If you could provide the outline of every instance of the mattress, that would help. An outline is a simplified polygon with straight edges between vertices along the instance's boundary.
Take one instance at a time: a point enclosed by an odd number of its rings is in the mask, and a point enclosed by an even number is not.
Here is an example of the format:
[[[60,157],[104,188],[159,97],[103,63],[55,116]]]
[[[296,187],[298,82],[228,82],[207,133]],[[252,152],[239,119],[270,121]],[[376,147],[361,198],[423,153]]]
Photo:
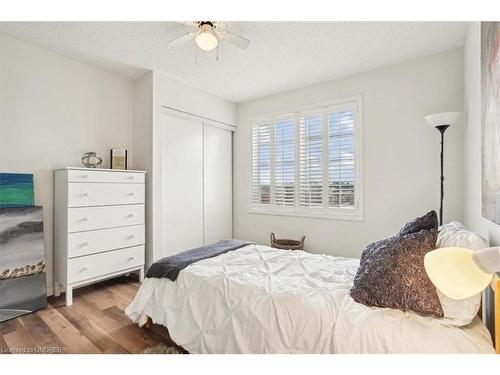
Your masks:
[[[249,246],[192,264],[183,270],[175,282],[166,279],[146,278],[136,296],[125,312],[134,322],[143,323],[147,315],[156,323],[166,326],[173,340],[191,353],[494,353],[490,334],[479,318],[463,328],[444,326],[432,318],[398,310],[370,307],[354,302],[349,293],[360,260],[296,251],[281,250],[258,245]]]

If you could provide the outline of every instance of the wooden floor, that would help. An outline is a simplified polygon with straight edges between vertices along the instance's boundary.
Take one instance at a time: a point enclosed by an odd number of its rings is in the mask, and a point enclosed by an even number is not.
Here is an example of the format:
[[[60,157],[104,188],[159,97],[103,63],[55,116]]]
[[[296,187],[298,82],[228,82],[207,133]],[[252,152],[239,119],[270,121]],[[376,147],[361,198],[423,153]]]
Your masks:
[[[74,290],[74,302],[72,306],[66,307],[64,303],[64,294],[59,297],[49,297],[49,308],[4,322],[0,323],[0,353],[35,353],[39,352],[60,353],[139,353],[146,348],[162,343],[171,344],[168,332],[163,326],[155,325],[148,329],[143,329],[132,323],[123,311],[133,298],[138,290],[139,284],[134,276],[117,278],[93,285]]]

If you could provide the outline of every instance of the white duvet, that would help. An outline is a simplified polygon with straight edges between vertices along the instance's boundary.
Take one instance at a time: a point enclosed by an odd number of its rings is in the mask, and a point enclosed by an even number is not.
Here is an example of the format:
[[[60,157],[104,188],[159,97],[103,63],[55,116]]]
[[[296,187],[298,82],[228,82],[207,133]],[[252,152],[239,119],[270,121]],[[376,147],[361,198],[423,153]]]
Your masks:
[[[191,353],[494,353],[490,334],[477,317],[470,325],[460,328],[444,326],[431,318],[397,310],[368,307],[357,303],[350,297],[349,292],[359,263],[357,259],[341,258],[298,251],[285,251],[257,245],[249,246],[192,264],[182,271],[175,282],[165,279],[145,279],[133,302],[126,308],[126,314],[134,321],[140,323],[147,315],[156,323],[165,325],[174,341]]]

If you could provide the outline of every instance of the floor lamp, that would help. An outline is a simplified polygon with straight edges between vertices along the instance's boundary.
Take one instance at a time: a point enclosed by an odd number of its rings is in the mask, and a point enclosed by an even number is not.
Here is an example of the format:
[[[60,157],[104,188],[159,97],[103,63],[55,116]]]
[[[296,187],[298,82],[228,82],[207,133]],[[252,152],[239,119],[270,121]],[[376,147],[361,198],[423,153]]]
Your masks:
[[[425,121],[429,126],[436,128],[440,132],[441,138],[440,166],[441,173],[440,176],[440,199],[439,222],[441,226],[443,223],[443,212],[444,190],[444,134],[447,129],[451,126],[455,124],[459,117],[461,113],[459,112],[446,112],[442,113],[431,114],[424,117]]]

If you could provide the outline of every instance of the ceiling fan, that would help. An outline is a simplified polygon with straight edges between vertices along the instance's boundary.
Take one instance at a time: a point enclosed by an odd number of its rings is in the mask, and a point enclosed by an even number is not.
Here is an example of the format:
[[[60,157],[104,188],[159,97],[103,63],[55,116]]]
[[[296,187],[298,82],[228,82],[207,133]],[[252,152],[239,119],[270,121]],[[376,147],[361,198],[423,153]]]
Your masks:
[[[242,49],[246,49],[249,44],[249,40],[229,30],[229,27],[225,24],[219,21],[194,21],[190,22],[181,22],[184,24],[193,27],[193,31],[170,41],[168,45],[177,46],[194,39],[197,46],[202,50],[207,52],[211,51],[217,47],[220,41],[226,41]]]

